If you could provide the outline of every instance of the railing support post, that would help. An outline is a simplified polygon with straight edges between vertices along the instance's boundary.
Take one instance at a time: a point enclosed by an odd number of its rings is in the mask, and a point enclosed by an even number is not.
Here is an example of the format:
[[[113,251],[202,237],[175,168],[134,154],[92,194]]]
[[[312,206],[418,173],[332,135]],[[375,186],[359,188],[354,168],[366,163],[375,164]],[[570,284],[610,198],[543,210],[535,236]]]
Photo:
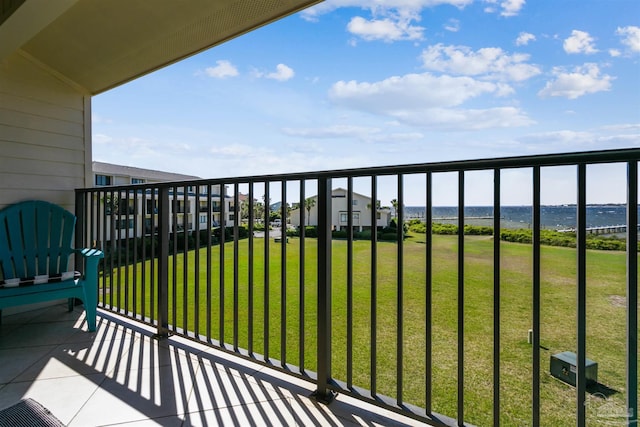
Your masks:
[[[329,403],[335,398],[335,392],[329,389],[329,383],[331,379],[331,359],[332,355],[331,346],[331,255],[332,233],[331,190],[331,178],[319,178],[318,183],[318,198],[317,202],[318,216],[318,243],[317,266],[317,314],[318,318],[317,327],[317,390],[312,394],[319,402]]]
[[[627,308],[626,318],[627,329],[626,333],[627,339],[626,383],[627,389],[626,407],[628,416],[627,425],[638,425],[638,317],[637,313],[638,301],[638,263],[637,259],[638,249],[638,216],[637,212],[638,200],[638,168],[637,161],[629,161],[627,168],[627,282]]]
[[[158,235],[159,243],[158,269],[157,316],[157,329],[156,338],[165,338],[169,336],[168,321],[168,277],[169,229],[169,187],[160,187],[158,194]]]

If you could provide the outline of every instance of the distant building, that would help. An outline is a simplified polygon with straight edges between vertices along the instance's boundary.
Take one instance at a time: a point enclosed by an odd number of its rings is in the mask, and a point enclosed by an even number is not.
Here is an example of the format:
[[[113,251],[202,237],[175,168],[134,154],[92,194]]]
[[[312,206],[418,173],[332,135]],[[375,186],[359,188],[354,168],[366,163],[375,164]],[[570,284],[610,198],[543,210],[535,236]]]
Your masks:
[[[178,181],[198,180],[202,178],[195,176],[167,172],[113,164],[93,161],[92,163],[93,179],[94,186],[100,186],[123,185],[151,183]]]
[[[376,207],[371,203],[371,198],[353,191],[352,213],[353,221],[352,223],[355,231],[371,230],[371,219],[372,209]],[[332,189],[332,213],[331,220],[332,228],[339,231],[347,229],[348,225],[348,205],[347,190],[341,188]],[[312,207],[308,211],[303,202],[304,225],[317,226],[318,222],[318,215],[317,196],[312,196]],[[390,222],[390,209],[385,207],[378,207],[376,214],[376,227],[387,227]],[[297,227],[300,226],[300,208],[299,206],[290,212],[290,224]]]
[[[234,221],[233,198],[227,195],[227,187],[222,193],[219,185],[212,185],[209,192],[208,186],[188,185],[190,181],[200,180],[200,177],[93,161],[94,187],[117,186],[127,186],[139,184],[154,184],[164,182],[185,182],[185,186],[178,186],[175,191],[170,191],[170,208],[169,225],[171,232],[176,232],[206,230],[208,223],[208,215],[211,215],[211,222],[214,227],[231,225]],[[157,231],[157,218],[158,206],[157,193],[153,198],[151,188],[144,191],[135,193],[117,192],[112,197],[117,200],[111,202],[107,196],[101,200],[107,216],[112,216],[114,227],[120,238],[130,237],[140,237],[144,234],[149,235]],[[111,228],[106,228],[107,240],[111,239]],[[224,210],[224,219],[221,217]]]

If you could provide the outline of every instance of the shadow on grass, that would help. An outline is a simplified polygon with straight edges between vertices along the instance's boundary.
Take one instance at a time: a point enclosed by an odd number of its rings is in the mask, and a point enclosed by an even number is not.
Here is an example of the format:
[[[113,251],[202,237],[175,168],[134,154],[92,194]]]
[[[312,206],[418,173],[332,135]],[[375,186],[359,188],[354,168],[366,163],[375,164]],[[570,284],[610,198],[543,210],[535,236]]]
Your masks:
[[[588,386],[586,390],[589,394],[594,395],[598,394],[603,396],[607,398],[615,394],[619,393],[619,391],[611,388],[605,385],[600,383],[595,383],[597,384],[592,384]]]

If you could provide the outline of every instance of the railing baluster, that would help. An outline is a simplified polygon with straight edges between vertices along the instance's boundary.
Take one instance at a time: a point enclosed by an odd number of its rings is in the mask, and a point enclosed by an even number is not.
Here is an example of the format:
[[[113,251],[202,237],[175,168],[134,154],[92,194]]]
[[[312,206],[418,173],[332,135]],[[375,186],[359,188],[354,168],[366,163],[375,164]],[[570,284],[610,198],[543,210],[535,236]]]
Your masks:
[[[371,288],[371,305],[370,348],[370,387],[371,397],[375,398],[377,393],[377,216],[372,213],[372,221],[376,226],[372,231],[371,236]],[[371,191],[373,204],[377,202],[377,175],[371,176]]]
[[[464,201],[465,191],[464,193],[465,175],[461,169],[458,173],[458,290],[457,288],[458,300],[457,309],[458,313],[457,326],[458,324],[457,339],[458,354],[457,357],[458,362],[457,367],[457,418],[459,425],[464,425],[464,222]]]
[[[234,234],[233,242],[234,248],[233,273],[233,310],[234,312],[233,317],[233,342],[234,350],[238,352],[239,326],[239,321],[238,317],[239,309],[239,224],[240,220],[239,215],[239,189],[237,181],[234,185],[234,207],[233,211],[234,215],[234,222],[233,226]]]
[[[397,384],[396,399],[398,406],[402,406],[404,401],[403,396],[403,370],[404,318],[403,304],[404,294],[404,286],[403,282],[404,276],[404,205],[404,176],[400,173],[397,177],[397,206],[396,219],[397,241],[397,317],[396,333],[397,337],[396,350],[396,366]]]
[[[212,340],[212,244],[213,222],[214,211],[213,206],[213,188],[211,184],[208,184],[206,189],[207,195],[207,227],[206,270],[206,337],[209,342]]]
[[[577,427],[584,427],[586,424],[586,408],[585,404],[586,384],[586,296],[586,166],[583,162],[578,165],[578,186],[577,191],[578,195],[577,212],[576,242],[577,260],[577,293],[576,297],[577,311],[577,358],[576,363],[577,371],[576,375],[577,407]]]
[[[280,227],[281,237],[280,246],[281,250],[280,277],[281,286],[280,287],[280,343],[281,347],[280,352],[280,356],[281,366],[286,367],[286,345],[287,341],[286,337],[287,317],[287,306],[286,308],[287,300],[287,282],[286,259],[286,250],[287,238],[286,234],[287,204],[286,180],[281,180],[281,220]]]
[[[133,211],[133,259],[132,273],[133,279],[132,288],[132,296],[133,316],[138,318],[138,300],[137,296],[138,290],[137,282],[138,266],[138,252],[137,250],[139,242],[138,237],[138,229],[139,209],[138,205],[139,201],[137,196],[138,194],[138,190],[134,190]]]
[[[248,200],[249,206],[249,210],[248,219],[249,223],[248,260],[248,351],[249,355],[253,355],[254,323],[254,219],[254,182],[249,182]]]
[[[199,314],[201,309],[200,304],[200,276],[199,272],[200,260],[200,251],[201,245],[200,236],[201,232],[200,227],[200,216],[201,212],[200,205],[200,186],[196,184],[195,189],[196,189],[194,199],[194,227],[195,239],[194,262],[193,275],[194,273],[194,302],[193,306],[195,307],[194,320],[194,334],[196,338],[200,336],[200,318]]]
[[[168,266],[168,257],[160,255],[157,262],[158,268],[158,296],[157,307],[158,311],[157,318],[157,337],[165,337],[169,335],[168,320]],[[158,202],[159,206],[158,217],[159,254],[169,254],[169,217],[170,213],[169,200],[169,188],[164,186],[159,189]]]
[[[147,318],[146,313],[146,277],[147,279],[146,270],[146,264],[147,256],[152,257],[154,255],[148,255],[146,248],[147,241],[146,238],[146,215],[147,211],[145,206],[146,200],[146,190],[142,189],[140,193],[142,197],[140,209],[140,215],[141,219],[140,230],[141,258],[140,277],[141,275],[140,286],[140,316],[143,321]],[[150,235],[153,239],[153,234]]]
[[[626,254],[627,258],[626,291],[627,296],[626,313],[626,333],[627,339],[626,348],[626,386],[627,390],[626,403],[626,408],[628,416],[627,426],[638,426],[638,319],[637,315],[638,299],[638,213],[638,163],[634,160],[627,163],[627,247]]]
[[[114,275],[113,273],[115,268],[114,263],[114,252],[115,254],[114,242],[116,248],[118,245],[118,240],[115,231],[115,217],[117,213],[115,203],[115,194],[112,189],[109,194],[110,198],[108,200],[110,216],[109,227],[109,301],[110,309],[114,310]]]
[[[130,216],[129,199],[130,191],[127,190],[125,194],[125,220],[124,224],[120,223],[121,230],[124,229],[125,235],[125,255],[124,278],[124,313],[129,314],[129,256],[129,224]]]
[[[220,345],[224,346],[225,340],[225,253],[226,231],[226,211],[225,207],[226,185],[221,182],[219,194],[220,202],[220,230],[219,253],[219,339]]]
[[[178,186],[174,186],[170,188],[171,194],[171,204],[172,218],[170,235],[172,236],[172,276],[170,284],[171,292],[171,304],[172,308],[170,329],[176,332],[177,319],[176,321],[177,311],[176,307],[177,303],[177,256],[178,252],[177,247],[178,235],[177,231],[178,223],[178,218],[177,214],[178,210],[177,195]]]
[[[269,266],[270,260],[269,256],[270,238],[269,234],[270,218],[270,208],[269,181],[265,181],[264,186],[264,256],[264,281],[263,286],[264,290],[263,329],[263,344],[264,348],[263,350],[265,362],[269,362],[269,331],[270,327],[269,308],[269,283],[270,277]]]
[[[347,336],[346,343],[346,355],[347,387],[351,389],[353,382],[353,177],[349,176],[347,180],[347,260],[346,278],[347,284],[347,311],[346,316],[347,320],[346,331]],[[372,203],[372,209],[375,210],[375,207]]]
[[[532,325],[533,332],[532,347],[533,368],[532,373],[532,417],[533,427],[540,426],[540,317],[541,304],[540,299],[540,273],[541,269],[540,246],[541,242],[540,229],[540,194],[541,190],[540,183],[540,166],[533,167],[533,198],[532,227],[533,263],[533,269],[532,276],[533,280],[532,289],[533,312]]]
[[[433,274],[432,269],[433,247],[432,224],[433,220],[432,213],[432,171],[426,172],[426,184],[425,223],[426,227],[425,232],[425,413],[429,416],[432,412],[432,378],[433,374],[432,363],[432,342],[433,338],[432,327],[432,306],[433,302],[432,295],[432,284]]]
[[[156,273],[156,258],[159,260],[162,254],[168,253],[166,252],[162,252],[158,247],[162,235],[159,226],[161,221],[158,219],[157,198],[158,191],[151,189],[151,205],[152,209],[151,220],[151,238],[150,283],[150,291],[149,304],[150,322],[152,322],[160,317],[156,315],[156,277],[160,277]],[[168,234],[168,224],[164,231]],[[165,216],[168,221],[168,212],[165,212]],[[158,289],[161,281],[158,278]],[[158,227],[156,227],[156,220],[158,223]],[[167,204],[168,202],[168,194],[167,196]]]
[[[500,325],[500,301],[501,295],[500,291],[501,255],[501,170],[498,168],[494,168],[494,187],[493,194],[494,198],[493,215],[493,265],[494,269],[493,276],[494,280],[493,285],[493,377],[493,423],[494,427],[500,426]]]
[[[190,208],[190,202],[188,198],[190,185],[186,183],[183,189],[183,215],[182,219],[183,229],[183,248],[182,253],[183,257],[182,298],[182,309],[183,313],[182,326],[185,335],[188,330],[189,332],[188,321],[189,293],[189,278],[188,274],[189,270],[188,266],[189,244],[188,238],[190,230],[189,224]]]
[[[305,263],[305,217],[304,213],[306,209],[305,200],[305,181],[303,178],[300,182],[300,225],[299,229],[300,233],[299,242],[299,324],[299,367],[302,374],[305,370]]]

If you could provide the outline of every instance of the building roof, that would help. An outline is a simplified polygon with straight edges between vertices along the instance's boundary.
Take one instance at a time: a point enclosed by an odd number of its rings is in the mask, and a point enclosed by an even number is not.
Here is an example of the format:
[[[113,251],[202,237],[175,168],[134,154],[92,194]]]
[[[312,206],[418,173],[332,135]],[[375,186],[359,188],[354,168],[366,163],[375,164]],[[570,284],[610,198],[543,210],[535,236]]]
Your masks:
[[[142,178],[151,181],[161,182],[180,181],[198,180],[202,178],[197,176],[174,173],[141,168],[127,166],[93,161],[92,166],[93,174],[97,174],[113,176],[129,176],[135,178]]]
[[[31,59],[83,93],[95,95],[224,42],[317,3],[322,0],[190,0],[186,1],[166,0],[107,0],[5,0],[0,3],[0,62],[15,51]]]

